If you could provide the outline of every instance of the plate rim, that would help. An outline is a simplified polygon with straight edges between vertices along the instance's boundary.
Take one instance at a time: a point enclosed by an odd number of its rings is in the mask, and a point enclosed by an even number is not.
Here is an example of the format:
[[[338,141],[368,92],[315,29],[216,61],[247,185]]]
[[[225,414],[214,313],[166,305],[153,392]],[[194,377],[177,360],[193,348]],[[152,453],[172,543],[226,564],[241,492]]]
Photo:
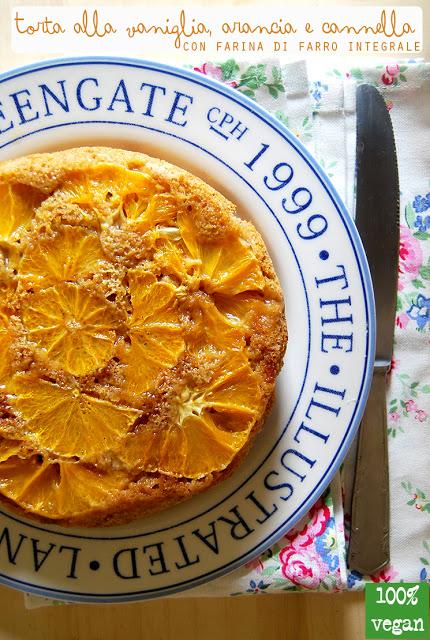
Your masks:
[[[367,357],[364,369],[362,391],[348,430],[340,444],[324,475],[296,510],[291,522],[280,526],[252,550],[244,554],[238,559],[209,573],[172,586],[121,594],[101,595],[79,592],[72,592],[46,587],[41,587],[0,573],[0,583],[13,588],[40,596],[71,602],[100,603],[121,603],[153,599],[182,592],[209,582],[233,571],[268,548],[298,522],[326,489],[342,462],[355,437],[366,403],[370,387],[375,353],[376,320],[374,295],[370,273],[362,242],[352,218],[334,186],[322,167],[301,142],[285,125],[263,107],[243,94],[219,81],[190,69],[141,58],[103,55],[99,56],[86,55],[52,58],[12,68],[0,74],[0,85],[7,81],[35,71],[76,65],[107,64],[142,68],[188,80],[194,83],[211,89],[253,112],[269,125],[296,150],[312,171],[331,200],[349,236],[362,283],[367,319]],[[22,521],[13,515],[0,510],[0,513],[22,524],[46,532],[50,531],[34,523]],[[1,146],[5,147],[30,134],[25,134]],[[54,533],[73,538],[73,534],[60,531]]]

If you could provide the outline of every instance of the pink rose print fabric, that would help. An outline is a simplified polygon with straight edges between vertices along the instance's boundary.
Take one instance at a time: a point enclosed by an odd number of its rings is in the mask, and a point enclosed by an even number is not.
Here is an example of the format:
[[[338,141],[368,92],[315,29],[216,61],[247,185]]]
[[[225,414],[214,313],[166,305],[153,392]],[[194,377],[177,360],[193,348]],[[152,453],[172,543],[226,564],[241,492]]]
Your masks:
[[[398,287],[399,291],[404,290],[407,285],[418,277],[420,268],[423,262],[423,255],[419,240],[415,238],[410,229],[400,224],[400,237],[399,260],[399,274]]]
[[[281,562],[283,575],[294,584],[309,589],[316,589],[319,587],[329,571],[328,567],[322,560],[313,546],[305,547],[290,545],[282,550],[279,557]]]

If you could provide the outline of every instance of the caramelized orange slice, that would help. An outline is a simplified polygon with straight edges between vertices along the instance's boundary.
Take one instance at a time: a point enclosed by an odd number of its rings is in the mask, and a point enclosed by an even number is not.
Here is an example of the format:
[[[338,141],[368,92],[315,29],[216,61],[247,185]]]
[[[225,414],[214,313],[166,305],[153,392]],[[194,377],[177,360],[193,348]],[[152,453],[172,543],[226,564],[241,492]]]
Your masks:
[[[10,325],[9,319],[5,312],[0,309],[0,383],[0,387],[5,385],[12,374],[11,360],[9,351],[14,338]]]
[[[277,301],[264,299],[257,294],[250,292],[232,296],[228,296],[216,294],[213,297],[214,302],[219,311],[233,324],[237,326],[241,326],[246,336],[250,335],[259,327],[265,326],[267,331],[276,331],[276,327],[279,320],[279,311]]]
[[[85,459],[91,458],[107,448],[112,448],[118,444],[142,412],[130,407],[122,407],[83,393],[76,388],[63,388],[56,384],[35,378],[28,374],[15,376],[10,389],[12,394],[11,405],[26,422],[29,441],[39,448],[61,456]]]
[[[126,478],[121,472],[115,471],[105,472],[73,462],[50,463],[40,460],[41,456],[33,456],[26,460],[13,456],[5,462],[0,463],[0,493],[12,500],[25,509],[35,514],[53,519],[75,517],[95,509],[101,506],[105,507],[116,493],[126,485]]]
[[[171,235],[176,237],[172,238],[160,236],[160,240],[154,254],[154,262],[164,275],[172,276],[187,286],[187,289],[196,290],[199,286],[199,278],[193,275],[199,271],[200,263],[200,259],[194,259],[182,248],[177,240],[181,240],[177,226],[171,228],[173,232]],[[182,293],[186,294],[186,290]]]
[[[181,237],[188,253],[197,263],[197,267],[193,277],[198,279],[200,285],[209,295],[216,292],[231,295],[235,295],[247,291],[261,291],[264,287],[265,282],[259,263],[250,246],[246,241],[237,236],[233,236],[223,241],[208,241],[201,238],[197,231],[190,214],[179,213],[177,221]]]
[[[32,293],[23,304],[22,317],[30,339],[35,342],[42,351],[55,364],[73,375],[82,376],[105,365],[112,356],[116,334],[114,330],[120,323],[120,315],[117,309],[101,296],[93,294],[83,287],[73,284],[65,283]]]
[[[45,287],[62,282],[75,280],[97,272],[103,260],[105,259],[100,241],[96,233],[79,227],[63,226],[51,236],[43,239],[25,253],[19,267],[19,275],[28,285],[38,285]]]
[[[149,175],[139,171],[132,171],[119,166],[104,164],[100,164],[95,167],[89,168],[84,172],[80,172],[68,179],[57,192],[64,201],[79,205],[85,211],[94,214],[103,227],[121,223],[124,219],[125,215],[123,208],[128,206],[135,197],[139,204],[139,209],[144,207],[148,204],[150,199],[158,190],[157,184]]]
[[[228,349],[240,348],[245,346],[244,333],[243,327],[238,325],[230,320],[226,315],[220,312],[210,298],[204,295],[197,295],[195,298],[194,307],[191,311],[192,321],[193,319],[192,328],[188,330],[187,337],[187,346],[189,351],[196,354],[200,353],[203,355],[205,351],[209,348],[221,351]]]
[[[175,288],[172,284],[164,282],[158,282],[153,274],[139,269],[129,271],[129,287],[133,311],[129,323],[130,345],[123,349],[122,360],[127,365],[126,372],[126,378],[128,389],[133,392],[140,394],[155,386],[161,373],[175,365],[184,349],[184,342],[181,332],[181,326],[175,304]]]
[[[22,442],[17,440],[8,439],[0,436],[0,463],[8,459],[12,456],[16,456],[21,452],[22,446]]]
[[[148,198],[147,194],[133,193],[125,196],[123,203],[123,212],[129,223],[132,224],[134,229],[144,232],[159,225],[172,224],[176,217],[178,204],[177,200],[168,193],[158,193]]]
[[[29,226],[34,216],[35,209],[39,206],[42,200],[45,196],[37,190],[22,184],[8,184],[0,183],[0,241],[7,242],[13,241],[19,238],[20,234]]]
[[[171,424],[165,428],[155,427],[149,423],[140,427],[139,431],[128,436],[122,450],[117,453],[128,465],[140,460],[139,465],[144,471],[159,472],[180,477],[197,478],[226,468],[247,441],[260,409],[261,397],[257,377],[252,371],[245,356],[239,350],[225,353],[213,363],[213,372],[208,384],[184,388],[177,399],[176,410],[176,419],[172,419]]]

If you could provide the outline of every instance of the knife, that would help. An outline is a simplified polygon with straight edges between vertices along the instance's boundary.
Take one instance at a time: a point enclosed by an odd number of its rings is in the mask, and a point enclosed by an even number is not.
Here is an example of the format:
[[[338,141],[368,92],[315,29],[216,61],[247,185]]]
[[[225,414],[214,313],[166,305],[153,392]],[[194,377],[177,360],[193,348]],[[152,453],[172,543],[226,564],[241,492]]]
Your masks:
[[[357,179],[356,216],[355,220],[368,260],[374,291],[376,310],[376,350],[372,381],[366,406],[360,427],[352,504],[352,516],[348,563],[350,569],[366,575],[375,573],[383,568],[389,561],[389,485],[387,439],[386,385],[393,350],[397,287],[399,246],[399,180],[394,136],[390,117],[384,99],[375,87],[364,84],[358,86],[356,95],[357,131],[357,156],[356,165]]]

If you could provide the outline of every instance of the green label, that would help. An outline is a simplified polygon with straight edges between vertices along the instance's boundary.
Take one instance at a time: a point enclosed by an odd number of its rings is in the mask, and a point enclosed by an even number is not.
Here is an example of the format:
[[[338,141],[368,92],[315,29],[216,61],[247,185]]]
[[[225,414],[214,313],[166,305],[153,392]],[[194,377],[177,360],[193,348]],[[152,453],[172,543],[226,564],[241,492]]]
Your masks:
[[[365,586],[366,634],[366,639],[382,639],[387,640],[392,638],[413,639],[417,638],[429,640],[429,583],[372,583]]]

